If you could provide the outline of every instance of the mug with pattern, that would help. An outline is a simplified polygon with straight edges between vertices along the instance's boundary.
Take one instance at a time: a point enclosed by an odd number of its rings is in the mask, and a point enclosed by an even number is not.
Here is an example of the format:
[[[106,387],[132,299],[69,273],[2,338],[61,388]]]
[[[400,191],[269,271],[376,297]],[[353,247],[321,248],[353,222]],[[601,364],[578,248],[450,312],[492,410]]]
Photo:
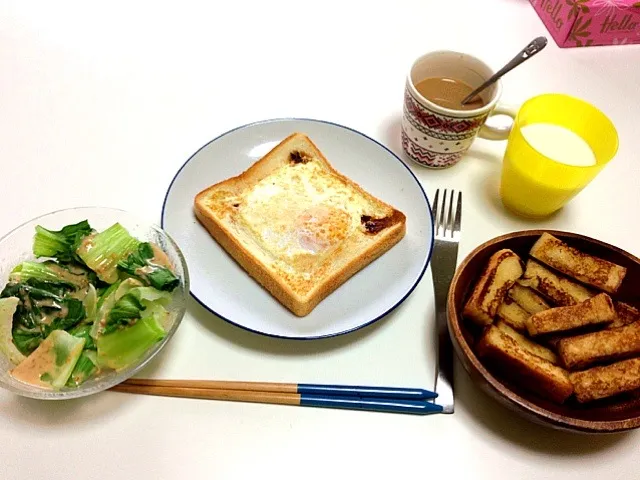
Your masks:
[[[416,85],[427,78],[440,77],[457,79],[475,88],[494,74],[493,70],[480,60],[470,55],[451,51],[438,51],[424,55],[415,61],[407,77],[405,89],[402,124],[402,147],[407,156],[420,165],[431,168],[445,168],[455,165],[469,148],[476,136],[492,140],[507,140],[511,127],[495,127],[486,124],[487,118],[493,115],[507,115],[514,119],[517,112],[513,108],[498,104],[502,89],[500,80],[480,93],[484,104],[481,108],[469,110],[455,110],[443,107],[429,100],[418,92]]]

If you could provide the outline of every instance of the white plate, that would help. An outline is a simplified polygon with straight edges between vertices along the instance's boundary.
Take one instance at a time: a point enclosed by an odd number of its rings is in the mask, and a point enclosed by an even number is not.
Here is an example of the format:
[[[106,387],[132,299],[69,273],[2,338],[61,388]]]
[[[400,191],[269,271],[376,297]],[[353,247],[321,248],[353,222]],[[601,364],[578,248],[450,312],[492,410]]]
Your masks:
[[[301,339],[313,339],[343,334],[363,327],[381,318],[400,304],[414,289],[426,270],[433,244],[433,227],[430,206],[421,185],[408,167],[395,155],[376,141],[352,129],[324,121],[301,119],[277,119],[246,125],[230,131],[211,141],[195,153],[180,169],[170,185],[163,205],[162,226],[176,241],[186,258],[190,273],[191,293],[200,304],[220,317],[238,326],[265,335]],[[292,132],[306,133],[336,169],[361,185],[364,189],[403,212],[407,218],[407,234],[396,246],[354,276],[320,303],[308,316],[300,318],[292,314],[254,280],[226,253],[197,220],[193,212],[193,201],[196,194],[211,185],[241,173]]]

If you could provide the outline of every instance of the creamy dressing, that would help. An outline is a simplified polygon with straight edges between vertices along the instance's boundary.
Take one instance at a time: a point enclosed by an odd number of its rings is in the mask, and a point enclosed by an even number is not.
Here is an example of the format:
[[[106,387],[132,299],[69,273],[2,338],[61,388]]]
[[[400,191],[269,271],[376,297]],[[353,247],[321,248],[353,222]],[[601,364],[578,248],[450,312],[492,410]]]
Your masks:
[[[47,313],[43,313],[41,317],[41,323],[45,325],[51,325],[55,319],[60,318],[65,318],[68,314],[68,307],[62,306],[59,310],[55,310],[51,312]]]
[[[158,266],[162,266],[172,271],[173,273],[174,269],[172,263],[167,255],[160,247],[153,243],[149,242],[153,251],[154,255],[150,260],[150,263],[154,264]]]
[[[84,289],[88,288],[89,281],[86,276],[84,270],[80,269],[77,267],[72,267],[68,270],[58,265],[51,263],[47,263],[47,265],[59,278],[75,285],[80,289]],[[70,272],[71,268],[76,272]]]
[[[77,290],[68,294],[69,297],[82,301],[85,299],[89,291],[89,287],[87,285],[87,287],[80,289]]]
[[[90,234],[84,237],[81,242],[80,245],[77,250],[77,254],[82,257],[84,255],[90,251],[93,247],[93,242],[96,235],[95,232],[94,234]]]
[[[142,276],[149,273],[153,272],[154,268],[152,265],[146,265],[146,266],[135,269],[135,274],[139,276]]]
[[[60,308],[61,306],[56,302],[52,299],[43,299],[41,300],[35,300],[34,304],[35,303],[36,307]]]
[[[86,273],[84,269],[81,267],[77,265],[69,264],[67,268],[70,273],[77,275],[82,275]]]
[[[143,276],[151,273],[154,271],[154,267],[162,267],[166,268],[171,271],[175,272],[170,260],[164,251],[154,243],[148,242],[153,252],[153,257],[147,260],[149,264],[138,268],[134,270],[135,274],[139,276]]]
[[[41,323],[45,325],[51,325],[54,320],[58,318],[65,318],[68,314],[68,307],[64,305],[61,305],[52,299],[35,300],[34,303],[37,308],[48,308],[53,310],[48,312],[42,311]]]
[[[85,342],[62,330],[54,330],[31,354],[10,372],[11,376],[17,380],[36,386],[50,389],[53,387],[58,388],[64,385],[80,355]]]
[[[42,378],[46,372],[53,371],[55,364],[55,356],[53,352],[53,342],[44,341],[37,349],[10,372],[12,377],[19,381],[36,386],[51,389],[50,383],[45,382]]]

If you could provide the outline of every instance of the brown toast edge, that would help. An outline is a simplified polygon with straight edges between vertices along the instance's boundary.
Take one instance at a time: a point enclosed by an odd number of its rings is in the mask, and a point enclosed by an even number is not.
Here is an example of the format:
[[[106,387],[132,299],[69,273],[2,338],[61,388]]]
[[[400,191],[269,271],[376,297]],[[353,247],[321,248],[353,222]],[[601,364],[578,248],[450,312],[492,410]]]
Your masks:
[[[614,301],[614,306],[616,313],[616,319],[610,324],[606,328],[610,329],[617,328],[631,324],[636,322],[640,320],[640,311],[635,307],[627,303],[619,301]]]
[[[533,354],[555,365],[559,365],[559,359],[557,354],[550,349],[532,340],[521,333],[502,320],[497,321],[495,326],[514,340],[523,348]]]
[[[568,373],[562,368],[528,351],[515,340],[499,330],[497,326],[491,325],[486,328],[476,347],[479,356],[489,358],[494,366],[513,382],[517,383],[523,388],[561,404],[573,393],[573,386],[569,379]],[[494,334],[500,337],[501,341],[506,344],[506,348],[493,341],[492,337]],[[546,372],[542,365],[548,370],[553,371],[556,375]]]
[[[614,295],[620,287],[627,273],[627,269],[621,265],[584,252],[550,234],[545,231],[530,249],[530,256],[557,271],[589,287],[595,288]],[[589,274],[576,272],[567,265],[566,257],[570,257],[576,262],[587,259],[599,267]],[[562,253],[559,260],[548,255],[554,250]]]
[[[498,308],[496,315],[497,319],[507,324],[516,331],[526,332],[526,319],[531,315],[513,300],[506,296],[503,302]],[[523,315],[520,319],[519,315]]]
[[[515,258],[520,264],[521,270],[520,277],[523,274],[522,261],[518,255],[510,249],[500,249],[491,255],[484,268],[479,278],[475,284],[463,308],[462,315],[480,326],[485,326],[493,323],[495,315],[497,311],[515,280],[510,280],[504,283],[497,293],[495,305],[495,312],[486,312],[481,307],[486,292],[491,286],[495,279],[495,275],[502,262],[509,257]]]
[[[606,293],[603,292],[579,304],[563,307],[557,307],[542,311],[529,317],[526,322],[527,331],[530,336],[535,337],[543,335],[568,333],[586,327],[592,327],[613,322],[616,316],[611,297]],[[597,317],[592,311],[599,309]],[[591,317],[587,316],[587,312],[593,316]]]
[[[596,295],[597,293],[571,278],[532,258],[528,258],[526,262],[523,276],[519,281],[520,285],[531,288],[552,304],[559,306],[568,306],[575,305],[583,301]],[[530,276],[533,270],[539,269],[540,275]],[[560,288],[561,283],[575,291],[569,291],[569,288]],[[582,298],[577,298],[576,293],[577,291],[580,297],[585,296]]]
[[[208,187],[197,194],[194,199],[194,210],[196,217],[212,236],[241,267],[280,302],[297,316],[304,316],[311,312],[321,301],[359,271],[388,251],[402,239],[406,232],[406,215],[363,189],[355,182],[335,170],[316,146],[305,134],[293,133],[287,137],[268,153],[241,174]],[[297,136],[303,136],[313,149],[315,154],[321,159],[328,171],[360,192],[363,196],[374,200],[392,210],[391,217],[394,223],[377,234],[376,242],[363,251],[307,293],[303,300],[299,301],[285,282],[274,276],[246,249],[237,240],[214,215],[210,215],[203,202],[212,190],[216,190],[226,184],[232,184],[249,176],[254,172],[260,169],[279,148],[285,148],[285,143]],[[281,166],[279,165],[256,177],[263,178]]]
[[[587,334],[565,338],[559,341],[557,348],[560,357],[565,367],[571,370],[581,370],[596,364],[620,360],[640,355],[640,323],[633,323],[628,325],[614,329],[607,329]]]
[[[624,360],[605,366],[599,366],[577,372],[570,373],[569,377],[573,385],[578,402],[584,403],[609,397],[640,388],[640,358],[631,358],[633,359]]]

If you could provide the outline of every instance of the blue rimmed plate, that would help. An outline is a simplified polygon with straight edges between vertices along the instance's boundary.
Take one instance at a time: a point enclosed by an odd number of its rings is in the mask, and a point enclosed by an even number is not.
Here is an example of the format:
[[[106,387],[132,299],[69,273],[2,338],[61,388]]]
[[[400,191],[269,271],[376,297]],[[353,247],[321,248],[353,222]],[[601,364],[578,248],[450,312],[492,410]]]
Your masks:
[[[248,330],[271,336],[299,339],[314,339],[344,334],[359,329],[380,319],[404,301],[417,285],[427,268],[433,245],[432,217],[428,200],[418,180],[407,166],[387,148],[363,134],[349,128],[329,122],[305,119],[276,119],[245,125],[219,136],[198,150],[180,169],[171,183],[165,198],[162,214],[162,226],[180,246],[189,266],[192,296],[203,306],[221,318]],[[377,197],[405,213],[407,220],[406,236],[389,251],[355,275],[325,299],[307,316],[300,318],[290,312],[256,282],[226,253],[197,220],[193,212],[193,201],[196,194],[207,187],[243,172],[293,131],[307,134],[334,167]]]

